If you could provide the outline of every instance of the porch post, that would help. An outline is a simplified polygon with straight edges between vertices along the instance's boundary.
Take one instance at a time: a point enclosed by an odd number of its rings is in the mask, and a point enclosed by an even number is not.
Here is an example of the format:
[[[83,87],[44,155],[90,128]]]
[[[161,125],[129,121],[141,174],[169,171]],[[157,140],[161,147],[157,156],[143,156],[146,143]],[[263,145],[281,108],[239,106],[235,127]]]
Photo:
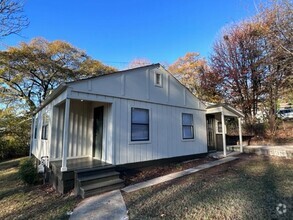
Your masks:
[[[238,118],[238,122],[239,132],[239,139],[240,151],[242,154],[243,150],[242,135],[241,118]]]
[[[223,152],[225,158],[226,156],[226,137],[225,126],[225,122],[224,113],[222,110],[221,114],[222,128],[222,132],[223,146]]]
[[[68,135],[69,129],[70,111],[70,99],[67,98],[65,104],[64,124],[63,131],[63,146],[62,159],[62,163],[61,172],[66,171],[67,171],[67,163],[68,145]]]

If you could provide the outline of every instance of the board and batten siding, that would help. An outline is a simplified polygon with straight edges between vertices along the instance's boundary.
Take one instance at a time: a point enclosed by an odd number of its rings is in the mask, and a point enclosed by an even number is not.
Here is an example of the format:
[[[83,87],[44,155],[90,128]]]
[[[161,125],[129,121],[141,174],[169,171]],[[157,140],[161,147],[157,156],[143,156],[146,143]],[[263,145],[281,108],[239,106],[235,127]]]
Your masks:
[[[111,74],[89,79],[74,82],[67,84],[71,91],[69,95],[71,97],[87,100],[88,96],[91,101],[100,100],[104,97],[120,98],[154,103],[159,104],[166,104],[172,106],[191,108],[202,110],[205,110],[205,106],[171,75],[160,68],[145,68],[140,69],[135,69],[120,73]],[[162,78],[162,86],[155,86],[155,73],[161,74]]]
[[[205,112],[196,110],[149,103],[122,99],[118,99],[115,101],[116,111],[115,110],[116,118],[116,128],[124,128],[122,129],[118,129],[115,133],[115,164],[122,164],[146,161],[194,154],[207,153],[207,148],[206,141]],[[149,109],[150,131],[150,141],[142,142],[137,141],[131,142],[131,108],[133,107]],[[194,139],[190,140],[182,140],[182,113],[189,113],[193,115],[194,125]]]
[[[127,99],[110,97],[79,92],[71,92],[71,98],[79,97],[85,100],[98,100],[106,106],[112,107],[104,110],[104,123],[107,128],[104,127],[103,144],[103,158],[108,162],[116,165],[167,158],[204,153],[208,152],[207,151],[206,126],[205,111],[191,108],[186,108],[148,102],[138,101]],[[142,142],[131,142],[131,107],[149,109],[150,137],[150,141]],[[194,133],[194,139],[190,140],[182,140],[182,113],[188,113],[193,115]],[[88,132],[92,133],[91,127]],[[106,102],[112,102],[107,104]]]
[[[60,103],[62,103],[67,95],[66,91],[64,91],[57,97],[51,102],[47,104],[47,105],[34,115],[33,136],[31,149],[33,154],[39,159],[43,156],[48,156],[50,157],[52,151],[51,142],[51,141],[54,136],[55,130],[52,130],[52,126],[54,129],[58,129],[58,128],[60,121],[58,121],[58,124],[55,123],[56,121],[54,117],[54,106],[63,105]],[[48,136],[47,140],[45,140],[41,139],[42,131],[43,119],[43,115],[45,114],[49,115],[48,116]],[[37,132],[36,137],[35,139],[35,129],[37,125],[36,134]],[[61,141],[62,143],[62,140],[58,140]]]
[[[108,134],[105,138],[107,139],[107,147],[105,148],[107,161],[117,165],[172,157],[203,153],[207,153],[206,135],[205,106],[172,76],[162,68],[147,68],[135,69],[120,73],[105,75],[100,77],[74,82],[67,85],[70,89],[69,98],[86,100],[94,102],[111,103],[111,113],[112,117],[108,117],[111,121]],[[149,109],[150,117],[150,142],[130,142],[131,126],[130,120],[132,107],[136,107]],[[194,140],[182,140],[182,113],[193,113],[195,136]],[[162,86],[155,85],[155,73],[161,74],[162,80]]]
[[[66,84],[63,92],[48,103],[37,113],[38,119],[38,138],[32,141],[32,153],[40,159],[41,156],[49,156],[51,160],[57,160],[62,158],[63,138],[63,130],[65,106],[64,101],[70,98],[70,116],[68,134],[68,158],[88,156],[92,157],[93,139],[93,116],[94,108],[100,106],[104,106],[104,120],[102,160],[115,165],[195,154],[206,153],[207,149],[205,111],[205,106],[171,75],[161,67],[156,65],[121,72],[84,80],[74,82]],[[149,109],[150,119],[150,141],[146,142],[131,142],[131,108],[134,107]],[[194,140],[182,140],[182,113],[189,113],[193,115],[194,125]],[[48,140],[41,140],[42,115],[45,111],[49,112],[50,116]],[[155,77],[157,73],[161,74],[162,81],[160,86],[156,85],[155,81]]]
[[[35,127],[37,124],[37,138],[33,137],[32,146],[32,152],[37,158],[41,159],[42,156],[49,156],[49,160],[59,160],[62,158],[63,140],[63,135],[65,103],[63,101],[54,106],[55,102],[51,102],[44,108],[35,115],[34,119],[35,121],[33,131],[35,131]],[[67,157],[70,158],[92,156],[93,128],[93,109],[104,104],[105,125],[107,129],[108,120],[112,120],[108,116],[110,107],[108,104],[95,102],[90,102],[72,99],[70,102],[70,118],[68,134],[68,153]],[[48,139],[46,140],[41,139],[43,120],[42,116],[46,112],[49,116]],[[106,128],[103,136],[106,137],[109,132]],[[104,154],[102,160],[109,161]],[[107,138],[103,144],[106,148],[107,144]],[[103,153],[111,150],[103,149]]]

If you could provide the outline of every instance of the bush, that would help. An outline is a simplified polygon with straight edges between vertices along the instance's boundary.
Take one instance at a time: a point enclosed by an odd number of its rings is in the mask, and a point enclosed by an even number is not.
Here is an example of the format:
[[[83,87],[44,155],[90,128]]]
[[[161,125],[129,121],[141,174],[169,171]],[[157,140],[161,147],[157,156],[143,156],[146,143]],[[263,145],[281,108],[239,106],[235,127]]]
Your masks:
[[[251,135],[259,136],[261,137],[265,137],[266,133],[267,125],[265,123],[261,123],[249,124],[245,123],[243,126],[244,130],[245,133]]]
[[[21,180],[26,183],[30,185],[32,185],[36,183],[38,179],[38,175],[37,170],[34,165],[33,159],[29,158],[24,160],[20,163],[19,175]]]
[[[24,141],[16,140],[5,140],[5,139],[0,137],[0,161],[10,159],[17,158],[21,157],[26,156],[29,154],[29,147]]]

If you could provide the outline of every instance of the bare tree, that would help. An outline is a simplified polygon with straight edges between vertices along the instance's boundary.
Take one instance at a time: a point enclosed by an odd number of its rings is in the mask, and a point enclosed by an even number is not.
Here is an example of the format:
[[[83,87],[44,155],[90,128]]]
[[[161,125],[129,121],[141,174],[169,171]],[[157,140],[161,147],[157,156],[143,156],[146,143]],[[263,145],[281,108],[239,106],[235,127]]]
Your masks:
[[[0,0],[0,37],[4,37],[13,34],[19,34],[21,30],[22,30],[28,26],[29,24],[28,18],[24,15],[23,10],[23,3],[22,1],[10,0]]]
[[[130,69],[139,67],[149,65],[151,64],[151,61],[145,58],[137,58],[133,60],[128,64],[127,69]]]

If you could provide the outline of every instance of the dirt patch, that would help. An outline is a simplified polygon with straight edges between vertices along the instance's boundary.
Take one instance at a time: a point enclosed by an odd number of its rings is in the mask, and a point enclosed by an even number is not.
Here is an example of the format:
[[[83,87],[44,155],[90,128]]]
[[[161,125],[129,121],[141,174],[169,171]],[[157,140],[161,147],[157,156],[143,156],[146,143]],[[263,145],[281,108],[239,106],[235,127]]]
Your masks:
[[[128,169],[121,172],[122,176],[121,177],[125,182],[126,186],[137,183],[152,179],[158,177],[172,173],[184,170],[190,168],[195,167],[202,164],[216,160],[216,159],[210,157],[206,157],[204,158],[199,158],[191,160],[180,162],[176,162],[165,164],[151,166],[140,168]]]

